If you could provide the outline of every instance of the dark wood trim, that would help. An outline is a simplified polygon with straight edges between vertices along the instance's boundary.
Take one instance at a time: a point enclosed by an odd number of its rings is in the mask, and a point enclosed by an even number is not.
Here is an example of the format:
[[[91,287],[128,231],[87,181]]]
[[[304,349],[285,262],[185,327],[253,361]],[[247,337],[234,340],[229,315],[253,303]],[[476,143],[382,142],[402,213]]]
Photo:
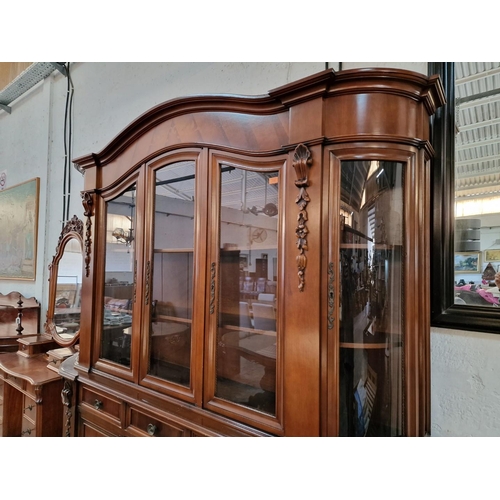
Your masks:
[[[455,151],[455,86],[454,62],[429,62],[429,74],[440,74],[445,91],[446,104],[437,110],[431,124],[431,140],[435,150],[435,156],[433,162],[433,176],[431,184],[432,196],[431,245],[431,326],[492,333],[500,333],[500,309],[475,306],[465,306],[455,305],[453,289],[454,275],[453,267],[454,257],[454,192],[455,178],[454,173]]]

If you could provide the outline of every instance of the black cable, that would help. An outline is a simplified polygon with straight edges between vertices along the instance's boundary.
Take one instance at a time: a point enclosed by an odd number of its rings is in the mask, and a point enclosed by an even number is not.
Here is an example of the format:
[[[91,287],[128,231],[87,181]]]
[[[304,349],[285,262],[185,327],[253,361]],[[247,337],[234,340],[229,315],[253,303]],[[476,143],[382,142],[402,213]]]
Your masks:
[[[66,207],[67,185],[67,170],[68,172],[67,164],[67,126],[68,110],[69,102],[69,78],[67,81],[67,90],[65,106],[64,125],[64,135],[63,139],[64,149],[64,156],[63,179],[63,199],[62,227],[63,229],[66,221],[66,213],[67,209]]]
[[[74,88],[70,73],[70,63],[68,62],[66,67],[67,81],[67,90],[65,107],[64,126],[64,163],[63,186],[63,213],[62,228],[69,219],[69,214],[71,190],[71,170],[70,165],[72,154],[71,155],[72,139],[72,112]]]
[[[73,103],[74,88],[70,73],[70,62],[68,62],[67,71],[67,75],[68,81],[71,87],[70,101],[69,106],[69,121],[68,144],[68,182],[67,201],[66,220],[69,220],[69,214],[71,191],[71,174],[72,144],[72,117],[73,113],[72,109]]]

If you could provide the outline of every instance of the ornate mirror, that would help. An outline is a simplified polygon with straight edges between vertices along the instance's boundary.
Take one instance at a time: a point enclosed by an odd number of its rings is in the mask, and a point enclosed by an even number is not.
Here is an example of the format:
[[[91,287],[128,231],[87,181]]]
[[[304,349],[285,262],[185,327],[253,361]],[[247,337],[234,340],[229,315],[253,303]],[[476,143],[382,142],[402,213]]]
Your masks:
[[[49,301],[45,326],[45,332],[50,335],[60,346],[71,346],[77,342],[80,329],[80,316],[81,290],[83,270],[83,222],[74,215],[71,220],[67,222],[60,235],[55,254],[49,268]]]

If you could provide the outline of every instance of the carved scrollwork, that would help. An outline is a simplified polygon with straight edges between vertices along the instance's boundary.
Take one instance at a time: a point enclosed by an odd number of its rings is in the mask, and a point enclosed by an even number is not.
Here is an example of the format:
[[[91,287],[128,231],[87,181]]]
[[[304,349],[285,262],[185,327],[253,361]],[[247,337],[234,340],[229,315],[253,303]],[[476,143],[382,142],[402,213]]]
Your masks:
[[[210,296],[210,314],[213,314],[215,310],[215,290],[216,282],[215,284],[216,272],[216,263],[212,261],[211,266],[211,275]]]
[[[335,276],[334,269],[334,265],[331,261],[328,266],[328,328],[329,330],[333,329],[334,323],[334,305],[335,299],[334,282]]]
[[[308,171],[312,164],[312,158],[309,150],[304,144],[299,144],[296,148],[294,153],[293,164],[296,174],[295,184],[299,189],[299,193],[296,199],[296,203],[300,209],[297,218],[296,236],[297,238],[297,246],[299,254],[296,258],[299,282],[298,288],[301,293],[304,289],[305,283],[305,271],[307,264],[307,258],[304,252],[308,249],[307,242],[307,236],[308,232],[307,223],[308,217],[306,207],[310,200],[309,196],[305,188],[309,186],[308,175]]]
[[[85,249],[85,272],[87,278],[90,272],[91,248],[91,233],[92,223],[91,218],[94,214],[94,200],[93,193],[86,191],[81,193],[82,199],[82,203],[84,207],[84,215],[86,218],[86,227],[84,243]]]
[[[66,235],[70,232],[74,232],[78,234],[83,238],[83,223],[75,214],[65,225],[60,234],[56,248],[56,255],[60,253],[60,247],[63,240]],[[49,263],[49,269],[53,268],[52,267],[53,263]]]
[[[145,291],[145,305],[149,305],[150,294],[151,280],[151,261],[148,260],[146,268],[146,272]]]
[[[61,393],[62,404],[66,407],[65,414],[66,418],[65,427],[65,437],[71,437],[71,433],[72,403],[71,405],[73,392],[71,382],[65,379],[63,389]]]

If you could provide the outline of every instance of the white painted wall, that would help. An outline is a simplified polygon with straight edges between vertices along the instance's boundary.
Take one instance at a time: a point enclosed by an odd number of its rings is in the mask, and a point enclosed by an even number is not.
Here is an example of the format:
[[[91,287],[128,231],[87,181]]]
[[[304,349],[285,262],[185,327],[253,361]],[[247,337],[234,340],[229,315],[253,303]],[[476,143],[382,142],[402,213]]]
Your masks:
[[[74,88],[73,157],[99,151],[136,117],[155,105],[170,99],[187,95],[213,93],[262,94],[273,88],[325,69],[325,62],[309,63],[74,63],[71,72]],[[56,247],[62,222],[62,168],[64,163],[63,132],[67,79],[56,72],[12,104],[12,115],[0,110],[0,171],[7,170],[9,187],[37,176],[41,178],[37,275],[36,282],[0,281],[0,292],[5,293],[16,290],[27,296],[35,296],[42,304],[42,322],[46,311],[48,266]],[[432,371],[432,431],[434,436],[500,436],[500,419],[494,417],[500,413],[500,369],[497,361],[500,354],[500,336],[478,333],[431,329]],[[342,63],[342,69],[360,67],[396,67],[426,73],[427,63],[404,63],[371,62],[367,63]],[[79,193],[83,186],[83,178],[73,168],[70,216],[84,217]],[[329,67],[338,68],[338,63],[329,63]]]

